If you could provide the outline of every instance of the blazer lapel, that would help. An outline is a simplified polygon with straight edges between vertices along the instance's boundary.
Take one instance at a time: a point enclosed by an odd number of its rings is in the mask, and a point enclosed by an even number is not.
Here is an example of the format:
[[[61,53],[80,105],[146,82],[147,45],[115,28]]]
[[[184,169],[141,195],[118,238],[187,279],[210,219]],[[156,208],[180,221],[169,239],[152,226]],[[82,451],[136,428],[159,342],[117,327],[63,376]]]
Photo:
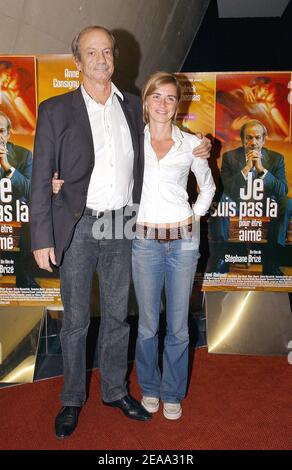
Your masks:
[[[262,158],[261,158],[263,166],[268,169],[270,169],[271,165],[270,157],[266,149],[264,148],[263,147],[261,151],[262,154]]]
[[[94,156],[94,147],[93,140],[90,123],[85,103],[81,91],[81,87],[79,87],[73,94],[72,100],[73,114],[74,119],[77,123],[78,126],[81,131],[80,134],[82,137],[81,147],[84,147],[84,145],[89,145],[91,155]]]
[[[240,166],[238,167],[243,168],[246,164],[246,160],[245,151],[244,147],[240,147],[239,149],[239,153],[238,157],[237,155],[235,156],[236,160],[236,166]]]
[[[85,135],[83,140],[89,142],[93,152],[94,152],[93,141],[89,118],[84,100],[82,94],[80,86],[73,94],[72,102],[74,119],[78,122],[78,124],[84,131]],[[130,132],[135,156],[138,156],[139,145],[137,133],[135,123],[133,117],[133,111],[129,102],[125,96],[124,101],[118,96],[119,101],[126,118],[129,128]]]

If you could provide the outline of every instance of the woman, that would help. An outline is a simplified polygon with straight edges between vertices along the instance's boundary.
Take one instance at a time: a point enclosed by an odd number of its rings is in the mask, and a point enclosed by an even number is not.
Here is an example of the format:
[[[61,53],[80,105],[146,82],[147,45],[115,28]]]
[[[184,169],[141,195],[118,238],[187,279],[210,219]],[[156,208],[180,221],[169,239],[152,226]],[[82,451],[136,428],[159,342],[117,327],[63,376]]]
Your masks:
[[[182,414],[181,402],[185,395],[188,375],[188,346],[189,342],[188,325],[189,304],[199,253],[199,218],[206,213],[211,203],[215,188],[207,160],[192,157],[192,149],[201,143],[197,137],[181,131],[174,123],[181,93],[179,82],[174,75],[158,71],[150,77],[145,86],[142,93],[144,120],[146,124],[145,131],[145,164],[142,194],[136,228],[136,237],[133,243],[132,257],[134,285],[139,309],[139,324],[135,358],[139,383],[142,389],[142,404],[150,412],[158,411],[160,398],[163,403],[163,415],[169,419],[178,419]],[[167,329],[164,344],[162,374],[158,364],[158,336],[161,294],[165,287]],[[188,202],[186,187],[190,168],[195,174],[200,191],[192,210]]]
[[[178,419],[182,414],[181,401],[185,395],[187,383],[189,338],[188,331],[188,319],[189,303],[199,252],[199,218],[206,213],[211,203],[215,188],[207,160],[193,157],[192,150],[201,143],[196,136],[180,131],[174,123],[181,93],[179,82],[174,75],[163,72],[157,72],[151,76],[144,87],[142,95],[144,120],[146,124],[144,141],[145,149],[145,167],[141,202],[137,219],[136,236],[133,242],[133,279],[139,310],[139,322],[136,352],[136,365],[139,383],[142,389],[142,404],[150,412],[155,413],[159,408],[159,399],[163,401],[163,415],[169,419]],[[158,365],[158,336],[161,294],[165,287],[167,330],[164,346],[162,374]],[[195,173],[200,192],[192,210],[188,202],[186,187],[190,169]],[[63,184],[63,180],[53,180],[53,192],[57,192]]]

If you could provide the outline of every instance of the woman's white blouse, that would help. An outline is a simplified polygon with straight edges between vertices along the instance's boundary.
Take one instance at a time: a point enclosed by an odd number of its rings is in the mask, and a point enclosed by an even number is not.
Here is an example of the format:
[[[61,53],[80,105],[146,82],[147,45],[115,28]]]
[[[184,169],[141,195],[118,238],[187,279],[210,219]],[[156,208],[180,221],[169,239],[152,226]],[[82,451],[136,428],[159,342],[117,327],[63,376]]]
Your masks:
[[[145,154],[145,161],[143,187],[137,222],[160,223],[164,223],[181,222],[194,214],[201,216],[205,214],[209,208],[215,192],[215,186],[207,160],[192,156],[193,149],[199,145],[200,141],[196,136],[182,131],[175,125],[172,126],[172,137],[174,144],[164,158],[159,161],[151,145],[149,126],[147,125],[144,132]],[[188,195],[186,190],[188,177],[190,168],[195,175],[200,191],[192,210],[188,201]]]

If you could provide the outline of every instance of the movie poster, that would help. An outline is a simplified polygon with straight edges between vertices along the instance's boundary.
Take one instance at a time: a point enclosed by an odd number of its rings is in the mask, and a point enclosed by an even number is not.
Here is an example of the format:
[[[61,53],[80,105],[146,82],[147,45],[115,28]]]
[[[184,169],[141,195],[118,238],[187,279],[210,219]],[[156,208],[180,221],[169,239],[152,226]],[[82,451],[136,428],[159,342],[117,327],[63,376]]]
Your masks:
[[[207,250],[209,254],[203,273],[203,290],[256,290],[289,291],[292,286],[292,155],[291,132],[291,72],[249,72],[247,73],[200,73],[178,74],[183,88],[183,97],[178,116],[183,127],[193,132],[200,131],[212,137],[213,145],[210,163],[217,190],[208,218]]]
[[[291,121],[291,72],[250,72],[245,73],[198,73],[178,74],[183,90],[178,116],[178,121],[182,128],[191,132],[201,132],[212,138],[213,142],[210,164],[217,189],[209,216],[201,222],[201,266],[203,290],[228,290],[245,289],[290,291],[292,286],[292,166]],[[38,268],[30,251],[29,218],[29,199],[32,169],[32,155],[38,104],[47,98],[76,89],[80,83],[80,76],[70,55],[41,55],[37,56],[0,56],[0,176],[0,250],[0,304],[5,305],[47,305],[60,302],[59,277],[57,268],[51,274]],[[188,185],[191,203],[196,199],[196,183],[193,177]],[[247,127],[251,120],[260,126]]]
[[[70,55],[46,55],[42,56],[0,56],[0,197],[1,201],[0,208],[0,305],[41,305],[60,304],[60,297],[59,274],[57,269],[50,273],[37,267],[30,249],[29,205],[32,171],[32,156],[38,104],[45,99],[58,94],[71,91],[79,86],[79,74]]]

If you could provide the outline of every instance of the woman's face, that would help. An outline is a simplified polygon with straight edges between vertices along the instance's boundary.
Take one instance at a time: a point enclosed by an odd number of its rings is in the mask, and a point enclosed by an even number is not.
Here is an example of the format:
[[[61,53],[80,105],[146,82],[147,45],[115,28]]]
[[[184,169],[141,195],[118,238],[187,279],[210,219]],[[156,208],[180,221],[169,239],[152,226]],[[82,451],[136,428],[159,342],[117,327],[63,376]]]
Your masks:
[[[176,112],[178,104],[177,94],[177,90],[175,85],[171,83],[162,85],[155,90],[152,94],[147,96],[146,100],[146,104],[148,112],[149,118],[149,122],[166,123],[172,120]]]

